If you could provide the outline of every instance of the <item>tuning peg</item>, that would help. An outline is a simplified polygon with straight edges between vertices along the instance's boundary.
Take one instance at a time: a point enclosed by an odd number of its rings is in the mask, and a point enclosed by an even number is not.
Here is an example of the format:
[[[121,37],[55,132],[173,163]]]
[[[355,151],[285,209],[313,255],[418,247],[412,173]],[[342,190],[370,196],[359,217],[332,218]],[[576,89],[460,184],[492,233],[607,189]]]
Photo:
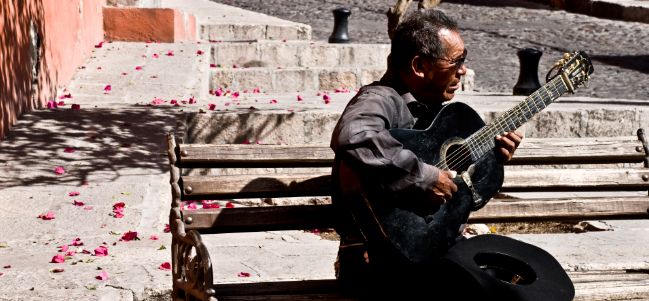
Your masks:
[[[570,54],[568,53],[564,53],[564,57],[565,59],[569,59],[570,58]]]

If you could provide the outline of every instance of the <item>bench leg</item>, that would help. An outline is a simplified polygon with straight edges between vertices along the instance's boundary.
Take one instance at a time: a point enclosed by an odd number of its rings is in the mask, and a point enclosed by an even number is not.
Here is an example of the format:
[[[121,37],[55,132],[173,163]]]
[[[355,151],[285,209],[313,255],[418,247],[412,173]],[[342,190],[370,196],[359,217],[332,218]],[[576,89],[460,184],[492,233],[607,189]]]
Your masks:
[[[207,249],[203,243],[200,234],[194,230],[184,233],[181,220],[176,218],[175,222],[170,224],[170,228],[172,233],[172,272],[173,280],[172,300],[176,301],[187,300],[218,301],[215,297],[215,291],[213,287],[213,272],[211,260]]]

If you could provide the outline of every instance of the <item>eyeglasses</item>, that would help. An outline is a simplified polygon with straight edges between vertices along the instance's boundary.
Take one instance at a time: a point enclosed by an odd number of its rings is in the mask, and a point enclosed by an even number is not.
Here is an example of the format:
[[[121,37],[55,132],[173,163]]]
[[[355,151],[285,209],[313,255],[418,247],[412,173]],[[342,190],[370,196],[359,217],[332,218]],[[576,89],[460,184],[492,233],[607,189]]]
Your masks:
[[[463,53],[462,57],[455,60],[453,60],[442,58],[434,57],[429,55],[423,54],[419,54],[419,55],[428,57],[432,58],[446,61],[451,62],[452,65],[450,66],[455,66],[455,70],[457,71],[461,70],[464,65],[466,58],[467,54],[467,50],[465,49]]]

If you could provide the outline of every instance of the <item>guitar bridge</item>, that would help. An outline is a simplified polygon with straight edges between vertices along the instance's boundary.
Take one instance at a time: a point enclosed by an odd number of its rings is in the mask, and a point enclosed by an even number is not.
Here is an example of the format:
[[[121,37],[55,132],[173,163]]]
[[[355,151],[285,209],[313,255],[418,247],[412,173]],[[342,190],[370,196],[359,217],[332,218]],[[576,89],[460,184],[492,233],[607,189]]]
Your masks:
[[[462,172],[461,176],[463,180],[471,191],[472,192],[472,196],[474,203],[474,207],[478,207],[482,206],[484,202],[480,195],[477,193],[473,185],[471,178],[474,172],[475,168],[475,164],[473,164],[469,166],[469,167],[466,171]]]

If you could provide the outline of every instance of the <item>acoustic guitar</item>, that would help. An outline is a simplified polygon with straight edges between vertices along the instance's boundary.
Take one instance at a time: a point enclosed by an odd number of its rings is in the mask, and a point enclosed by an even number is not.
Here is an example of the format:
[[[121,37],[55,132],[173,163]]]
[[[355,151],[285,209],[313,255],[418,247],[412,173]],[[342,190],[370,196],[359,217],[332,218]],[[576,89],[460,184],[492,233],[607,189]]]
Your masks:
[[[389,196],[372,189],[341,160],[336,171],[344,203],[356,221],[357,225],[369,243],[388,245],[412,263],[429,263],[441,258],[453,246],[471,212],[481,209],[501,188],[504,177],[504,168],[494,152],[495,143],[494,137],[518,128],[544,109],[564,93],[574,93],[579,85],[588,86],[588,80],[594,69],[587,54],[582,51],[568,54],[553,67],[546,77],[546,84],[502,115],[486,125],[477,112],[465,104],[459,102],[451,103],[443,107],[427,130],[398,129],[388,130],[392,136],[425,162],[444,170],[454,170],[458,174],[453,180],[459,190],[443,205],[434,208],[422,201],[399,200],[397,196]],[[553,70],[557,71],[554,77],[549,77]]]

